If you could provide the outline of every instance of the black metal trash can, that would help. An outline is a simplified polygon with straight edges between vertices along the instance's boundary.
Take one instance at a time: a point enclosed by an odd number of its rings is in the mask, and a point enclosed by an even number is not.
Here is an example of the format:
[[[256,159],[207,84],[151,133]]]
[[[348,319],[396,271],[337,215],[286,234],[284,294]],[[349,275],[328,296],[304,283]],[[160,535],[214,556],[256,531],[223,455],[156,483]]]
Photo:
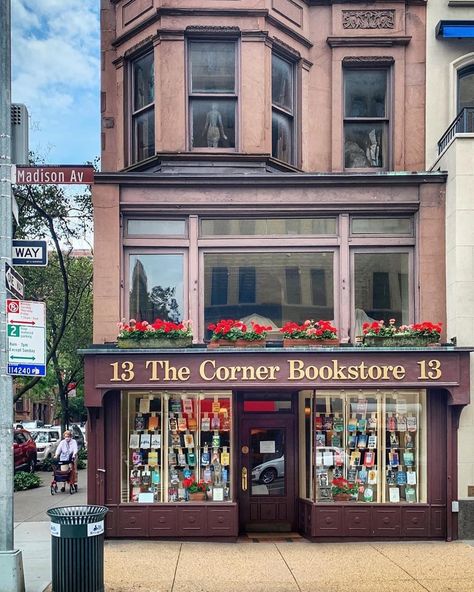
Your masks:
[[[47,513],[51,519],[50,529],[52,536],[52,592],[104,592],[104,518],[108,510],[105,506],[70,506],[49,509]]]

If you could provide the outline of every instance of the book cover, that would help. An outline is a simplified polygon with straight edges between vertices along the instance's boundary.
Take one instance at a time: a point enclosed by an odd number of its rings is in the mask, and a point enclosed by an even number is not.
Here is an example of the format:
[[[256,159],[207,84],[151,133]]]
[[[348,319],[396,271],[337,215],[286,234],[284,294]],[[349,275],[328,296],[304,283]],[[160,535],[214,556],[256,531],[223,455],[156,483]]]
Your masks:
[[[171,466],[173,466],[177,464],[177,460],[176,453],[172,451],[169,451],[168,456],[168,464]]]
[[[416,475],[416,471],[407,471],[406,475],[407,477],[407,484],[410,485],[416,485],[417,481]]]
[[[357,436],[355,435],[351,435],[348,437],[347,444],[348,448],[352,448],[351,449],[356,447],[357,440]]]
[[[361,456],[360,451],[356,450],[355,450],[351,452],[350,461],[350,465],[352,466],[356,466],[360,465]]]
[[[181,400],[178,398],[172,398],[169,403],[169,406],[170,412],[179,414],[181,411],[182,406],[181,405]]]
[[[206,413],[202,418],[201,421],[201,431],[205,432],[210,431],[210,418],[209,418]]]
[[[157,466],[158,464],[158,454],[157,452],[152,450],[148,454],[148,465],[153,466]]]
[[[137,414],[135,418],[135,423],[134,421],[135,427],[135,431],[142,431],[146,429],[146,420],[144,416],[140,414]]]
[[[406,432],[407,430],[407,420],[406,416],[399,416],[397,419],[397,430],[400,432]]]
[[[396,430],[396,418],[392,415],[391,415],[387,417],[387,430],[391,432],[397,431]]]
[[[178,428],[177,420],[173,417],[169,418],[169,430],[172,432],[176,432]]]
[[[144,413],[146,414],[150,412],[150,399],[148,398],[141,398],[139,401],[139,411],[140,413]]]
[[[180,466],[184,466],[187,464],[186,461],[186,457],[185,453],[181,450],[178,452],[177,459],[177,464]]]
[[[373,501],[374,493],[373,489],[370,487],[366,487],[363,494],[364,501],[368,502],[372,502]]]
[[[389,490],[389,499],[391,503],[399,503],[400,501],[400,491],[398,487],[390,487]]]
[[[221,454],[221,456],[220,461],[223,466],[229,466],[230,464],[230,455],[228,451],[226,450],[224,450]]]
[[[412,487],[407,487],[405,491],[405,495],[407,503],[414,503],[417,501],[416,496],[416,489]]]
[[[403,460],[404,464],[408,467],[412,467],[414,464],[414,457],[413,452],[409,451],[405,451],[403,454]]]
[[[367,481],[369,485],[373,485],[377,484],[377,470],[373,469],[372,469],[368,471],[368,477]]]
[[[178,419],[177,423],[178,431],[179,431],[183,432],[187,430],[187,421],[185,417],[183,416],[179,416]]]
[[[189,433],[185,433],[184,436],[184,444],[186,448],[194,448],[194,439],[193,434]]]
[[[326,415],[323,419],[323,428],[325,431],[329,431],[333,429],[333,419],[330,415]]]
[[[351,483],[355,483],[357,480],[357,472],[358,474],[357,468],[350,467],[347,473],[347,481]]]
[[[317,450],[316,453],[315,458],[315,462],[316,466],[322,466],[323,464],[323,457],[322,452],[321,452]]]
[[[151,445],[151,435],[149,434],[142,434],[140,440],[140,448],[145,449],[149,449]]]
[[[357,430],[360,431],[365,432],[367,426],[367,422],[365,418],[359,418],[357,422]]]
[[[408,416],[407,419],[407,430],[410,432],[415,432],[417,429],[417,420],[415,416]]]
[[[344,465],[344,459],[342,451],[336,451],[335,454],[335,465],[338,467],[340,467]]]
[[[341,417],[334,417],[333,424],[333,429],[337,432],[342,432],[344,429],[344,425],[343,418]]]
[[[133,433],[131,435],[130,433],[129,448],[134,449],[138,449],[139,447],[139,434]]]
[[[397,473],[396,477],[397,479],[397,485],[406,485],[407,481],[407,474],[405,471],[399,470]]]
[[[328,472],[324,470],[318,470],[317,475],[318,483],[319,487],[328,487],[329,483]]]
[[[376,449],[377,447],[377,436],[373,435],[369,435],[368,437],[368,441],[367,446],[369,449]]]
[[[154,430],[158,429],[159,425],[159,419],[160,419],[156,414],[152,414],[148,421],[148,430]]]
[[[413,437],[412,433],[408,432],[406,432],[404,436],[404,440],[405,448],[410,449],[410,448],[414,448],[414,444]]]
[[[191,415],[188,418],[188,429],[192,431],[196,431],[197,429],[197,421],[195,417]]]
[[[390,466],[395,467],[397,467],[400,463],[399,455],[398,452],[394,451],[393,451],[389,453],[389,462]]]
[[[212,403],[212,413],[217,414],[219,414],[221,409],[220,401],[218,400],[214,400]]]
[[[389,441],[389,443],[390,447],[395,448],[399,446],[399,441],[398,436],[396,432],[390,432]]]
[[[315,418],[315,429],[320,431],[323,427],[323,421],[321,416],[320,415],[316,415]]]
[[[348,422],[347,428],[348,432],[353,432],[357,431],[357,419],[354,417],[352,417]]]
[[[196,464],[196,456],[194,452],[190,451],[189,453],[188,451],[188,465],[191,466],[195,466]]]
[[[201,457],[201,465],[205,466],[210,464],[210,453],[206,450],[202,452]]]
[[[332,437],[331,438],[331,446],[335,447],[336,448],[340,448],[342,444],[340,435],[333,433]]]
[[[367,448],[368,439],[367,436],[368,435],[362,434],[358,436],[357,441],[357,446],[359,449],[363,449]]]
[[[375,462],[375,452],[369,450],[365,452],[364,459],[364,464],[366,467],[370,467],[374,466]]]
[[[140,451],[133,451],[132,456],[132,464],[136,466],[142,465],[142,455]]]
[[[395,471],[392,469],[388,469],[386,475],[386,481],[388,485],[395,485],[396,483],[396,471]]]
[[[324,451],[323,456],[323,465],[327,467],[330,467],[334,465],[334,460],[333,453],[330,451]]]
[[[183,398],[182,401],[182,405],[183,413],[187,414],[188,415],[192,415],[193,413],[193,403],[192,399],[188,398]]]
[[[368,472],[366,468],[365,467],[361,467],[363,468],[358,472],[358,478],[361,483],[366,483],[368,480]]]
[[[373,415],[367,419],[367,429],[370,430],[375,430],[377,427],[377,418]]]
[[[324,447],[326,444],[326,437],[324,433],[322,432],[317,432],[315,435],[315,446],[318,447]]]
[[[215,432],[214,432],[212,436],[212,447],[215,448],[219,448],[220,446],[220,437],[219,433]]]
[[[211,430],[220,430],[221,423],[220,418],[218,414],[214,414],[211,419]]]

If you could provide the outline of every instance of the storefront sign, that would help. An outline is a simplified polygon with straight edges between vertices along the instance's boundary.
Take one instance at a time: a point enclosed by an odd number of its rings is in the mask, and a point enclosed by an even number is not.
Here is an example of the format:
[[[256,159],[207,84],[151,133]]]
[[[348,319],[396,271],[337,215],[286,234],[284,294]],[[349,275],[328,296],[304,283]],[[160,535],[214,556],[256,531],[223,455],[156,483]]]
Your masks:
[[[301,359],[287,359],[278,364],[253,364],[245,365],[227,364],[212,358],[205,358],[197,365],[183,365],[173,363],[169,360],[155,359],[115,361],[109,364],[110,373],[108,379],[110,383],[133,383],[137,381],[151,383],[193,383],[208,383],[212,382],[237,384],[275,382],[294,383],[298,382],[323,384],[329,382],[345,383],[364,382],[398,383],[405,380],[416,382],[436,382],[442,380],[444,369],[441,360],[432,356],[403,363],[373,363],[363,360],[353,363],[346,363],[337,359],[327,359],[318,361]]]

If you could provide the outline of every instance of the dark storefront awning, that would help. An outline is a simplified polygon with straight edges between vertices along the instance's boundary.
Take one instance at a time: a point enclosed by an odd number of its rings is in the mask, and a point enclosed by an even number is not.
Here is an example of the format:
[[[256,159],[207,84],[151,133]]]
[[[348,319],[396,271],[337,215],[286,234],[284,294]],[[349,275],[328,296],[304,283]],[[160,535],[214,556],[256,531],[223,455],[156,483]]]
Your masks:
[[[441,20],[436,27],[436,38],[455,39],[474,38],[474,20],[469,21],[459,20]]]

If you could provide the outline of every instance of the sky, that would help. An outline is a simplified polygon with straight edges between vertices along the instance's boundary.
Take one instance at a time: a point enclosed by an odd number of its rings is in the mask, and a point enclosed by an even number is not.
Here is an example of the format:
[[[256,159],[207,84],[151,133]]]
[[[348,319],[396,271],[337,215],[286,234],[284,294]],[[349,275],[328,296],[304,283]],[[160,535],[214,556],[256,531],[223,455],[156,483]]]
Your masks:
[[[29,136],[29,146],[45,164],[80,164],[91,161],[100,154],[100,95],[99,0],[12,0],[12,102],[26,104],[30,116]]]

